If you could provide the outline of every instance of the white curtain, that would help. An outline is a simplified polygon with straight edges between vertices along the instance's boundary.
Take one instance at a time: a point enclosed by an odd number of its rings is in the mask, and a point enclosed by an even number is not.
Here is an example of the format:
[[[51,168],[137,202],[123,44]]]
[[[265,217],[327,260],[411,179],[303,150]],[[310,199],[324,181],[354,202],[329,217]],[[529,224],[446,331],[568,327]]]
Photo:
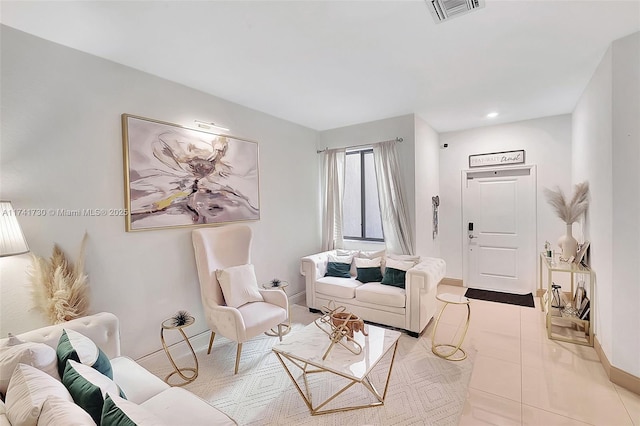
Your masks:
[[[325,150],[323,166],[323,212],[322,235],[322,247],[323,251],[331,250],[343,247],[343,234],[342,229],[344,185],[345,167],[345,149]]]
[[[386,248],[388,252],[400,254],[414,254],[413,234],[410,223],[409,212],[401,181],[399,162],[396,150],[396,141],[390,141],[377,144],[373,147],[379,202]]]

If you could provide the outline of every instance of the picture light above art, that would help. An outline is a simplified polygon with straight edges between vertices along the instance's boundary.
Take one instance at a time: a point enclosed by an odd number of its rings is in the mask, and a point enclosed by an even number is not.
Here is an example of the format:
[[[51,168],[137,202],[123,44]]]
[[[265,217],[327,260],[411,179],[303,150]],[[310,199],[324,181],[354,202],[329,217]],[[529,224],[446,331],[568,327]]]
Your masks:
[[[213,225],[239,221],[260,220],[259,189],[258,143],[223,134],[217,134],[123,113],[122,117],[125,187],[126,231],[147,230],[170,227]]]
[[[220,131],[228,132],[230,129],[219,125],[215,123],[211,122],[207,122],[199,120],[194,120],[194,123],[195,121],[197,127],[208,130],[214,128],[218,129]]]

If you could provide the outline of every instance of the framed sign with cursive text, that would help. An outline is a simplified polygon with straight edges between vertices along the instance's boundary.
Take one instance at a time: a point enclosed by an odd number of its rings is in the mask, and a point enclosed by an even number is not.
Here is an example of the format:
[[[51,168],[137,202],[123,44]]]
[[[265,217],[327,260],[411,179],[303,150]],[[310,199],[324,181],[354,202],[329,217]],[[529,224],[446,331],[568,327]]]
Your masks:
[[[495,166],[518,164],[524,164],[525,160],[525,150],[518,150],[514,151],[509,151],[492,153],[469,155],[469,167],[472,168],[476,167]]]

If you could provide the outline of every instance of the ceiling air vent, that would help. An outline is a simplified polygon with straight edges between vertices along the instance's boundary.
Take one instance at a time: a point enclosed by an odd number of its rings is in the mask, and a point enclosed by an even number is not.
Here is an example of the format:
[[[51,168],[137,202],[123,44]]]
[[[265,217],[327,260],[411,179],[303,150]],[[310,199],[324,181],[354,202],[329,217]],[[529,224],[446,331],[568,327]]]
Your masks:
[[[476,9],[484,8],[484,0],[425,0],[434,19],[438,23],[442,22],[467,13]]]

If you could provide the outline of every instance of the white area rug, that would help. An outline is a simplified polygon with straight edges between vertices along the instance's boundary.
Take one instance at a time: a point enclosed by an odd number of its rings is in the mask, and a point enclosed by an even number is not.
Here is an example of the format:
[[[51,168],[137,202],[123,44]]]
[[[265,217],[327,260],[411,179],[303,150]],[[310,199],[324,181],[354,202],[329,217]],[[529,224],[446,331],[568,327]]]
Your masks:
[[[457,425],[467,396],[467,389],[473,366],[473,352],[462,363],[443,360],[432,354],[428,336],[415,339],[403,333],[400,339],[386,400],[383,406],[317,416],[311,416],[307,407],[270,347],[277,342],[277,337],[259,336],[244,344],[238,375],[233,374],[236,350],[236,343],[217,336],[211,354],[207,356],[205,347],[196,350],[200,366],[198,379],[184,387],[231,416],[241,425]],[[346,382],[327,373],[313,374],[310,381],[314,402],[323,400]],[[357,383],[326,408],[373,402],[373,396]],[[161,379],[172,370],[164,352],[140,362]],[[308,324],[317,317],[303,307],[295,305],[290,308],[294,325],[292,333]],[[382,393],[391,356],[390,352],[373,371],[372,382]],[[191,365],[190,355],[175,359],[179,366]]]

